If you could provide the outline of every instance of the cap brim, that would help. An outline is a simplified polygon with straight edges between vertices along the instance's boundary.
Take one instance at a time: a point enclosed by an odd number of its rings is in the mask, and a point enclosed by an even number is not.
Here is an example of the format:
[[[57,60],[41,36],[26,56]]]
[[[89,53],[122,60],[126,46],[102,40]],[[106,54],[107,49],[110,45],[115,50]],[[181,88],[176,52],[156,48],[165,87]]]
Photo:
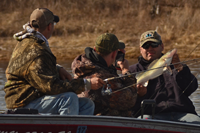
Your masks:
[[[57,22],[55,23],[59,22],[59,17],[56,15],[54,15],[54,22]]]
[[[124,49],[125,48],[125,44],[123,42],[119,42],[119,49]]]
[[[144,41],[145,42],[140,43],[140,46],[143,46],[145,43],[150,41],[151,42],[159,43],[161,41],[159,40],[150,38]]]

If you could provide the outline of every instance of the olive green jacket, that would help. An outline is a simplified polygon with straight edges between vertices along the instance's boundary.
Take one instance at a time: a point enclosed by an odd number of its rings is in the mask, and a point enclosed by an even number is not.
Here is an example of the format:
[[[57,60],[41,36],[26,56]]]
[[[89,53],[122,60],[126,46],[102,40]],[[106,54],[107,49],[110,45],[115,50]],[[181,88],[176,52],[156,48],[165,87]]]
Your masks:
[[[54,95],[65,92],[75,92],[76,94],[80,93],[85,90],[84,87],[84,82],[82,78],[73,80],[69,82],[63,81],[59,79],[59,74],[57,70],[56,63],[56,57],[52,53],[49,47],[45,43],[45,42],[41,40],[34,37],[30,37],[24,39],[18,43],[13,52],[6,71],[6,75],[7,81],[4,88],[5,93],[5,98],[6,104],[8,109],[23,107],[35,99],[40,97],[44,95]]]

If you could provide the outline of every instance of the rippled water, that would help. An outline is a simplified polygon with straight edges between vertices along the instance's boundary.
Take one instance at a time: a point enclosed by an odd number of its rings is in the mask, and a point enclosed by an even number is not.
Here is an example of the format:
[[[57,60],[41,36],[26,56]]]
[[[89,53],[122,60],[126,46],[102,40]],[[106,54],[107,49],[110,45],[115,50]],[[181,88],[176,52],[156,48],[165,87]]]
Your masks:
[[[1,60],[0,65],[0,110],[6,110],[6,107],[4,97],[5,94],[3,90],[3,87],[6,81],[5,72],[5,70],[7,66],[8,62],[2,62]],[[198,88],[190,97],[191,101],[192,100],[198,114],[200,114],[200,89]],[[193,74],[196,75],[196,76],[198,80],[199,88],[200,86],[200,74],[198,76],[198,73],[200,73],[200,68],[200,64],[195,64],[197,65],[191,65],[189,66]],[[71,73],[71,62],[73,61],[69,60],[68,61],[62,62],[57,62],[61,65],[69,72]],[[129,60],[129,64],[133,64],[137,61],[135,60]]]
[[[6,108],[4,97],[5,94],[3,90],[3,87],[6,81],[5,73],[5,69],[6,69],[8,63],[6,62],[2,62],[1,60],[0,65],[0,110],[5,110]]]

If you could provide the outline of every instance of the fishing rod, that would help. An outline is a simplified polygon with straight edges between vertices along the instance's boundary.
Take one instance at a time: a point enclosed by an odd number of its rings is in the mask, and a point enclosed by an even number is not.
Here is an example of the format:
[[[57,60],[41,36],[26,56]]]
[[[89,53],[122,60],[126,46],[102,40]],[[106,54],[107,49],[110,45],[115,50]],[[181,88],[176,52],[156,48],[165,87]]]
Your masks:
[[[194,61],[200,59],[200,58],[193,59],[189,60],[185,60],[190,57],[191,54],[195,51],[198,46],[199,48],[200,42],[188,55],[185,59],[184,61],[175,63],[173,64],[168,65],[164,66],[151,69],[147,70],[143,70],[143,71],[132,73],[118,77],[113,77],[105,79],[105,81],[111,80],[124,77],[129,76],[131,76],[135,74],[143,72],[152,70],[157,69],[164,68],[162,67],[167,67],[173,65],[185,63],[192,61]]]
[[[194,77],[192,80],[182,92],[179,96],[179,97],[184,94],[184,93],[189,87],[193,82],[199,74],[199,71]],[[152,94],[148,99],[152,99],[152,98],[158,91],[162,91],[164,88],[165,87],[161,87],[165,84],[163,83],[162,83],[159,88],[162,88],[160,89],[159,89]],[[141,107],[134,115],[134,117],[138,115],[137,114],[141,111]],[[157,114],[163,112],[161,111],[159,112],[157,112]],[[148,106],[147,107],[143,110],[147,110]],[[129,87],[131,87],[130,85]]]
[[[130,73],[126,75],[124,75],[117,77],[112,77],[104,79],[105,82],[107,82],[107,81],[116,79],[121,78],[128,76],[131,76],[139,73],[153,70],[162,68],[167,67],[174,65],[181,64],[193,61],[196,61],[196,63],[200,62],[197,60],[200,60],[200,58],[194,58],[196,59],[186,60],[188,61],[183,61],[175,63],[168,65],[167,65],[160,67],[150,69],[137,72],[134,73]]]
[[[183,91],[181,95],[179,97],[183,94],[184,94],[184,93],[189,87],[195,79],[199,74],[199,71],[194,77],[190,83],[188,85]],[[189,54],[185,59],[183,62],[185,63],[186,61],[185,60],[190,57],[190,56],[196,49],[200,44],[200,42]],[[134,115],[134,117],[138,115],[137,114],[141,111],[141,108],[138,110],[137,111]],[[151,95],[149,99],[150,99],[156,94],[158,90],[156,91]],[[164,84],[163,82],[159,88],[161,88]],[[193,59],[192,60],[188,60],[188,61],[192,61],[197,59]],[[145,109],[146,111],[148,107],[146,107]],[[187,63],[187,66],[192,65],[190,64],[188,65]],[[179,63],[175,63],[173,64],[177,64]],[[157,113],[163,112],[161,111]],[[197,60],[199,59],[198,57]],[[161,89],[162,90],[164,87]],[[181,64],[180,62],[179,64]],[[192,64],[194,64],[193,62]]]
[[[129,86],[123,88],[115,91],[113,93],[110,85],[109,83],[108,85],[108,81],[111,80],[112,80],[125,77],[134,75],[139,73],[148,71],[162,68],[167,67],[169,68],[170,66],[179,64],[186,63],[192,61],[196,61],[197,64],[198,62],[198,61],[200,58],[198,58],[190,60],[186,60],[186,59],[190,57],[190,56],[196,49],[200,44],[200,42],[188,55],[186,58],[185,61],[183,61],[175,63],[168,65],[167,65],[160,67],[155,68],[147,70],[145,70],[133,73],[129,73],[129,74],[117,77],[113,77],[105,79],[103,80],[106,82],[107,86],[106,90],[105,88],[104,90],[105,86],[102,87],[102,95],[112,95],[110,94],[115,93],[119,91],[123,90],[132,86],[136,85],[138,83],[134,84],[133,84]],[[182,66],[175,68],[177,69],[183,66],[181,65]]]
[[[125,75],[118,77],[113,77],[105,79],[103,80],[106,82],[107,86],[105,89],[105,84],[102,88],[102,95],[110,95],[114,93],[118,92],[133,86],[136,85],[137,85],[137,83],[133,84],[117,90],[116,91],[112,91],[111,86],[108,82],[108,81],[124,77],[129,76],[131,76],[135,74],[148,71],[156,69],[159,69],[165,67],[170,67],[168,66],[184,63],[193,61],[197,61],[195,63],[196,63],[200,62],[197,60],[200,60],[200,58],[198,58],[194,59],[185,61],[179,62],[172,64],[164,66],[151,69],[147,70],[144,70],[139,72],[133,73],[128,74],[130,75]],[[192,64],[188,64],[187,66],[193,65],[194,63],[190,63]],[[179,66],[179,67],[173,69],[177,69],[183,66]],[[189,86],[184,90],[185,92]]]
[[[188,85],[183,91],[180,95],[179,97],[184,94],[184,93],[189,87],[193,82],[199,74],[199,71],[194,77],[190,83]],[[190,56],[193,51],[194,53],[194,51],[200,44],[200,42],[189,54],[185,59],[186,60],[188,57],[189,59],[189,55]],[[137,114],[141,111],[141,107],[134,115],[134,117],[138,115]],[[149,99],[150,99],[156,94],[158,90],[156,91],[151,95]],[[163,82],[159,88],[161,88],[164,84]],[[148,105],[147,107],[143,110],[147,110],[148,109]],[[195,63],[191,63],[191,64],[188,65],[187,63],[187,66],[194,64]],[[163,112],[161,111],[156,114]],[[160,90],[161,91],[164,87]],[[197,59],[199,59],[198,57]],[[184,62],[185,62],[186,61],[184,61]],[[175,62],[175,64],[176,64],[176,63]],[[176,67],[176,69],[177,69],[177,68]]]
[[[189,58],[190,56],[196,49],[200,44],[200,42],[189,54],[185,59]]]

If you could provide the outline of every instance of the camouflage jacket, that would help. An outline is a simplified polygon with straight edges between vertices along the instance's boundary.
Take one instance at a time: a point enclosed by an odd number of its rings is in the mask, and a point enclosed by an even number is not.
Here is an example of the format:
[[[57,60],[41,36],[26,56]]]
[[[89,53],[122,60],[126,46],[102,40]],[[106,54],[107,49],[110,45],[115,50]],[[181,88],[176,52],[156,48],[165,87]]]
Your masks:
[[[5,93],[5,98],[6,104],[8,109],[18,108],[27,105],[31,101],[35,99],[44,95],[53,95],[65,92],[71,92],[80,93],[85,90],[84,87],[84,83],[83,79],[76,79],[69,82],[65,82],[59,79],[59,74],[57,70],[56,63],[56,59],[48,46],[46,46],[45,42],[32,36],[24,39],[17,44],[13,52],[6,71],[6,75],[7,81],[4,88]]]
[[[135,87],[130,87],[127,89],[125,89],[117,92],[110,95],[102,95],[101,91],[103,90],[101,88],[97,90],[90,90],[89,92],[85,92],[85,93],[84,97],[88,97],[95,102],[95,114],[107,115],[120,116],[130,116],[132,115],[130,109],[130,108],[134,106],[137,96],[137,92]],[[90,48],[88,56],[92,55],[94,57],[86,57],[87,55],[86,54],[80,55],[73,60],[72,65],[72,71],[75,76],[75,78],[85,78],[98,77],[102,79],[104,79],[112,77],[118,77],[116,70],[114,66],[108,67],[104,59],[100,56],[94,52],[94,50]],[[135,83],[135,78],[133,77],[126,77],[124,78],[120,78],[108,81],[111,86],[113,92]],[[94,56],[98,56],[97,58]]]

